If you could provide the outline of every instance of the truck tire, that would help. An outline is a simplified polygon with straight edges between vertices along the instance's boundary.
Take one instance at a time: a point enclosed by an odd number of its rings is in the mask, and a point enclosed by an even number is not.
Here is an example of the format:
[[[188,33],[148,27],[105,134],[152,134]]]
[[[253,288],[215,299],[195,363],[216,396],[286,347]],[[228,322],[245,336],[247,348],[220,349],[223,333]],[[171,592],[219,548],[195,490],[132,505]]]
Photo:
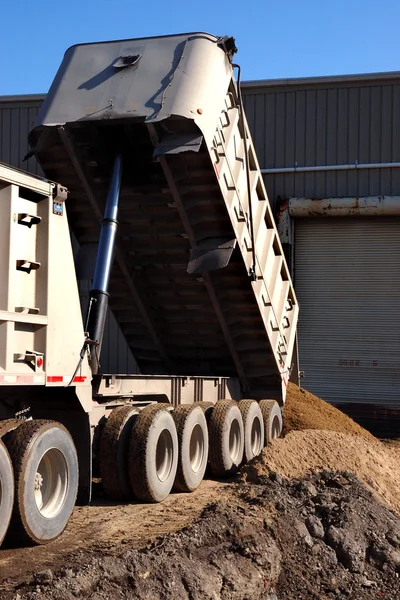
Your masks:
[[[242,462],[244,450],[244,429],[242,416],[237,402],[229,400],[219,400],[215,405],[208,424],[209,430],[209,444],[210,446],[209,457],[212,474],[216,477],[229,477],[235,474],[238,470]]]
[[[113,500],[129,500],[133,495],[132,490],[130,485],[128,464],[129,448],[133,424],[140,410],[136,407],[128,406],[121,406],[112,410],[105,424],[100,438],[99,449],[99,464],[100,474],[104,491],[109,498]]]
[[[0,441],[0,546],[7,531],[10,521],[13,507],[14,495],[14,482],[12,464],[7,450],[3,443]]]
[[[264,423],[262,413],[257,401],[244,399],[239,402],[239,408],[242,415],[244,427],[244,456],[243,461],[247,462],[259,455],[264,447]]]
[[[179,449],[177,433],[175,423],[168,404],[154,404],[146,407],[139,412],[132,429],[129,452],[129,475],[131,487],[136,498],[143,502],[161,502],[170,494],[176,475]]]
[[[280,437],[282,431],[283,423],[282,417],[282,413],[281,409],[278,404],[275,400],[261,400],[259,404],[262,414],[264,422],[265,446],[269,443],[274,439]]]
[[[209,444],[207,423],[203,409],[197,404],[188,405],[180,405],[174,411],[173,416],[177,431],[179,447],[178,466],[174,484],[174,488],[178,491],[183,492],[193,492],[202,482],[207,465]]]
[[[202,401],[197,403],[202,409],[204,413],[207,423],[208,423],[211,417],[211,415],[215,405],[215,403],[207,401]]]
[[[54,540],[62,534],[72,513],[76,499],[78,487],[78,462],[76,450],[69,432],[59,423],[52,421],[33,420],[24,422],[16,429],[8,433],[3,439],[10,454],[14,470],[15,498],[9,533],[12,538],[22,543],[30,543],[44,544]]]
[[[23,423],[24,421],[13,418],[9,419],[7,419],[0,421],[0,439],[4,436],[10,431],[14,430],[15,429]]]

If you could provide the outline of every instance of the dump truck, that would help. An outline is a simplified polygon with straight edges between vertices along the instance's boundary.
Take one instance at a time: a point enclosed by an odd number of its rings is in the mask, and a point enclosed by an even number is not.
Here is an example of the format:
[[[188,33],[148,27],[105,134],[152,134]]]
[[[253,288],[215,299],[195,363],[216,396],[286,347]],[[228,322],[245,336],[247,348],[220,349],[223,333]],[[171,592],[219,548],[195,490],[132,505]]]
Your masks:
[[[293,366],[298,305],[244,113],[234,59],[235,39],[202,33],[187,34],[76,45],[67,51],[28,138],[45,177],[35,177],[4,165],[0,166],[0,305],[0,544],[6,534],[15,543],[47,543],[62,534],[76,503],[90,503],[93,477],[100,476],[105,494],[114,501],[162,502],[172,490],[190,493],[200,485],[207,467],[214,477],[231,476],[243,463],[260,453],[265,443],[280,434],[287,383]],[[103,373],[101,366],[101,346],[107,311],[111,309],[139,367],[137,374]],[[92,285],[82,318],[77,274],[93,262]],[[70,232],[79,248],[75,262]]]

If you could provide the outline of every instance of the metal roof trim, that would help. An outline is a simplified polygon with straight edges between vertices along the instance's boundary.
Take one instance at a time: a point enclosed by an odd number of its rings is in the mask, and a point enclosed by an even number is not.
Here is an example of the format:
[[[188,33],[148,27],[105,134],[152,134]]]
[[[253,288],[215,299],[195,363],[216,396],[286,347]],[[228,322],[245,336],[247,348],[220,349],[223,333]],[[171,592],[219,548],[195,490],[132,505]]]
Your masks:
[[[382,72],[358,74],[321,76],[311,77],[286,78],[242,81],[241,88],[257,88],[284,87],[304,85],[315,85],[329,83],[342,83],[378,81],[383,81],[387,80],[400,79],[400,71],[391,71],[387,72]],[[0,95],[0,103],[15,102],[43,101],[47,93],[39,93],[37,94],[28,94]]]
[[[243,88],[256,88],[275,87],[324,84],[329,83],[342,83],[378,81],[383,81],[387,80],[400,79],[400,71],[390,71],[388,72],[382,72],[358,74],[320,76],[312,77],[286,78],[242,81],[241,86]]]
[[[20,102],[43,101],[46,95],[45,92],[41,94],[26,94],[4,95],[0,95],[0,103]]]

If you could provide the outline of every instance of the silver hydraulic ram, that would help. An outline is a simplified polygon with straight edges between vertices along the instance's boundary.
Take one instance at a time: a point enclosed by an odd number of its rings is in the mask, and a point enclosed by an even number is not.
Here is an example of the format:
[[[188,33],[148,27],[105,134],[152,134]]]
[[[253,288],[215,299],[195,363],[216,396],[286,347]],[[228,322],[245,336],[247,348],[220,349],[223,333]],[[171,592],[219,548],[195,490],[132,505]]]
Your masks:
[[[108,289],[110,276],[115,250],[115,243],[118,226],[118,208],[122,174],[122,158],[118,155],[115,159],[111,182],[108,193],[104,217],[102,222],[94,276],[92,289],[89,295],[89,302],[86,326],[90,341],[90,364],[93,374],[97,374],[99,370],[99,360],[108,305]]]

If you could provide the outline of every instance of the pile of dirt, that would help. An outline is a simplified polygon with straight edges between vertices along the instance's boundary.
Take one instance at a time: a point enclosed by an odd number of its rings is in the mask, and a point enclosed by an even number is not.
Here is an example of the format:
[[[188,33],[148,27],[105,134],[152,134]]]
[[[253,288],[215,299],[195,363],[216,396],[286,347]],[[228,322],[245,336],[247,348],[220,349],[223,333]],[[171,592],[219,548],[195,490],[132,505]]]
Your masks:
[[[353,475],[346,473],[324,471],[301,479],[285,480],[275,473],[268,477],[261,475],[257,485],[242,485],[242,497],[255,506],[266,507],[268,512],[272,507],[276,510],[273,515],[265,518],[264,525],[270,529],[282,555],[280,576],[276,584],[276,593],[278,599],[325,600],[333,598],[347,598],[358,600],[381,598],[392,600],[400,597],[400,518],[382,503]]]
[[[290,382],[288,386],[285,406],[284,411],[284,423],[283,436],[293,430],[316,429],[321,430],[325,430],[358,435],[369,438],[373,438],[372,434],[363,428],[342,412],[318,397]]]
[[[283,477],[294,478],[302,477],[312,472],[320,472],[325,470],[342,471],[353,473],[391,507],[400,513],[400,442],[383,443],[340,411],[309,392],[293,384],[289,384],[284,412],[284,437],[273,441],[263,452],[261,456],[254,460],[243,468],[241,473],[242,481],[257,482],[260,476],[276,472]]]
[[[196,522],[179,532],[166,534],[139,548],[132,547],[128,541],[77,551],[66,557],[62,568],[40,571],[18,586],[3,587],[1,600],[74,600],[79,597],[94,600],[114,600],[118,598],[145,600],[282,600],[286,599],[323,600],[343,598],[368,600],[383,597],[392,600],[400,597],[400,519],[373,496],[353,475],[326,472],[300,480],[287,480],[274,473],[270,478],[262,474],[256,484],[233,484],[231,500],[209,505]]]
[[[303,477],[311,472],[320,472],[326,470],[352,472],[391,507],[400,514],[400,471],[399,452],[397,446],[387,445],[372,437],[359,436],[342,433],[335,431],[303,430],[289,432],[285,438],[276,439],[266,448],[260,456],[243,467],[241,475],[243,481],[257,482],[262,475],[268,475],[275,472],[282,476],[289,478]]]
[[[35,573],[30,581],[2,593],[1,600],[74,600],[79,597],[94,600],[115,600],[119,598],[141,600],[155,599],[176,600],[212,600],[223,599],[274,600],[275,585],[281,569],[281,554],[269,530],[263,527],[261,511],[251,508],[248,512],[245,502],[213,504],[205,509],[200,519],[189,527],[177,532],[158,537],[155,541],[139,549],[131,549],[128,543],[99,549],[95,552],[77,552],[67,557],[63,568],[56,571],[49,569]],[[256,512],[260,512],[259,518],[253,518]]]

